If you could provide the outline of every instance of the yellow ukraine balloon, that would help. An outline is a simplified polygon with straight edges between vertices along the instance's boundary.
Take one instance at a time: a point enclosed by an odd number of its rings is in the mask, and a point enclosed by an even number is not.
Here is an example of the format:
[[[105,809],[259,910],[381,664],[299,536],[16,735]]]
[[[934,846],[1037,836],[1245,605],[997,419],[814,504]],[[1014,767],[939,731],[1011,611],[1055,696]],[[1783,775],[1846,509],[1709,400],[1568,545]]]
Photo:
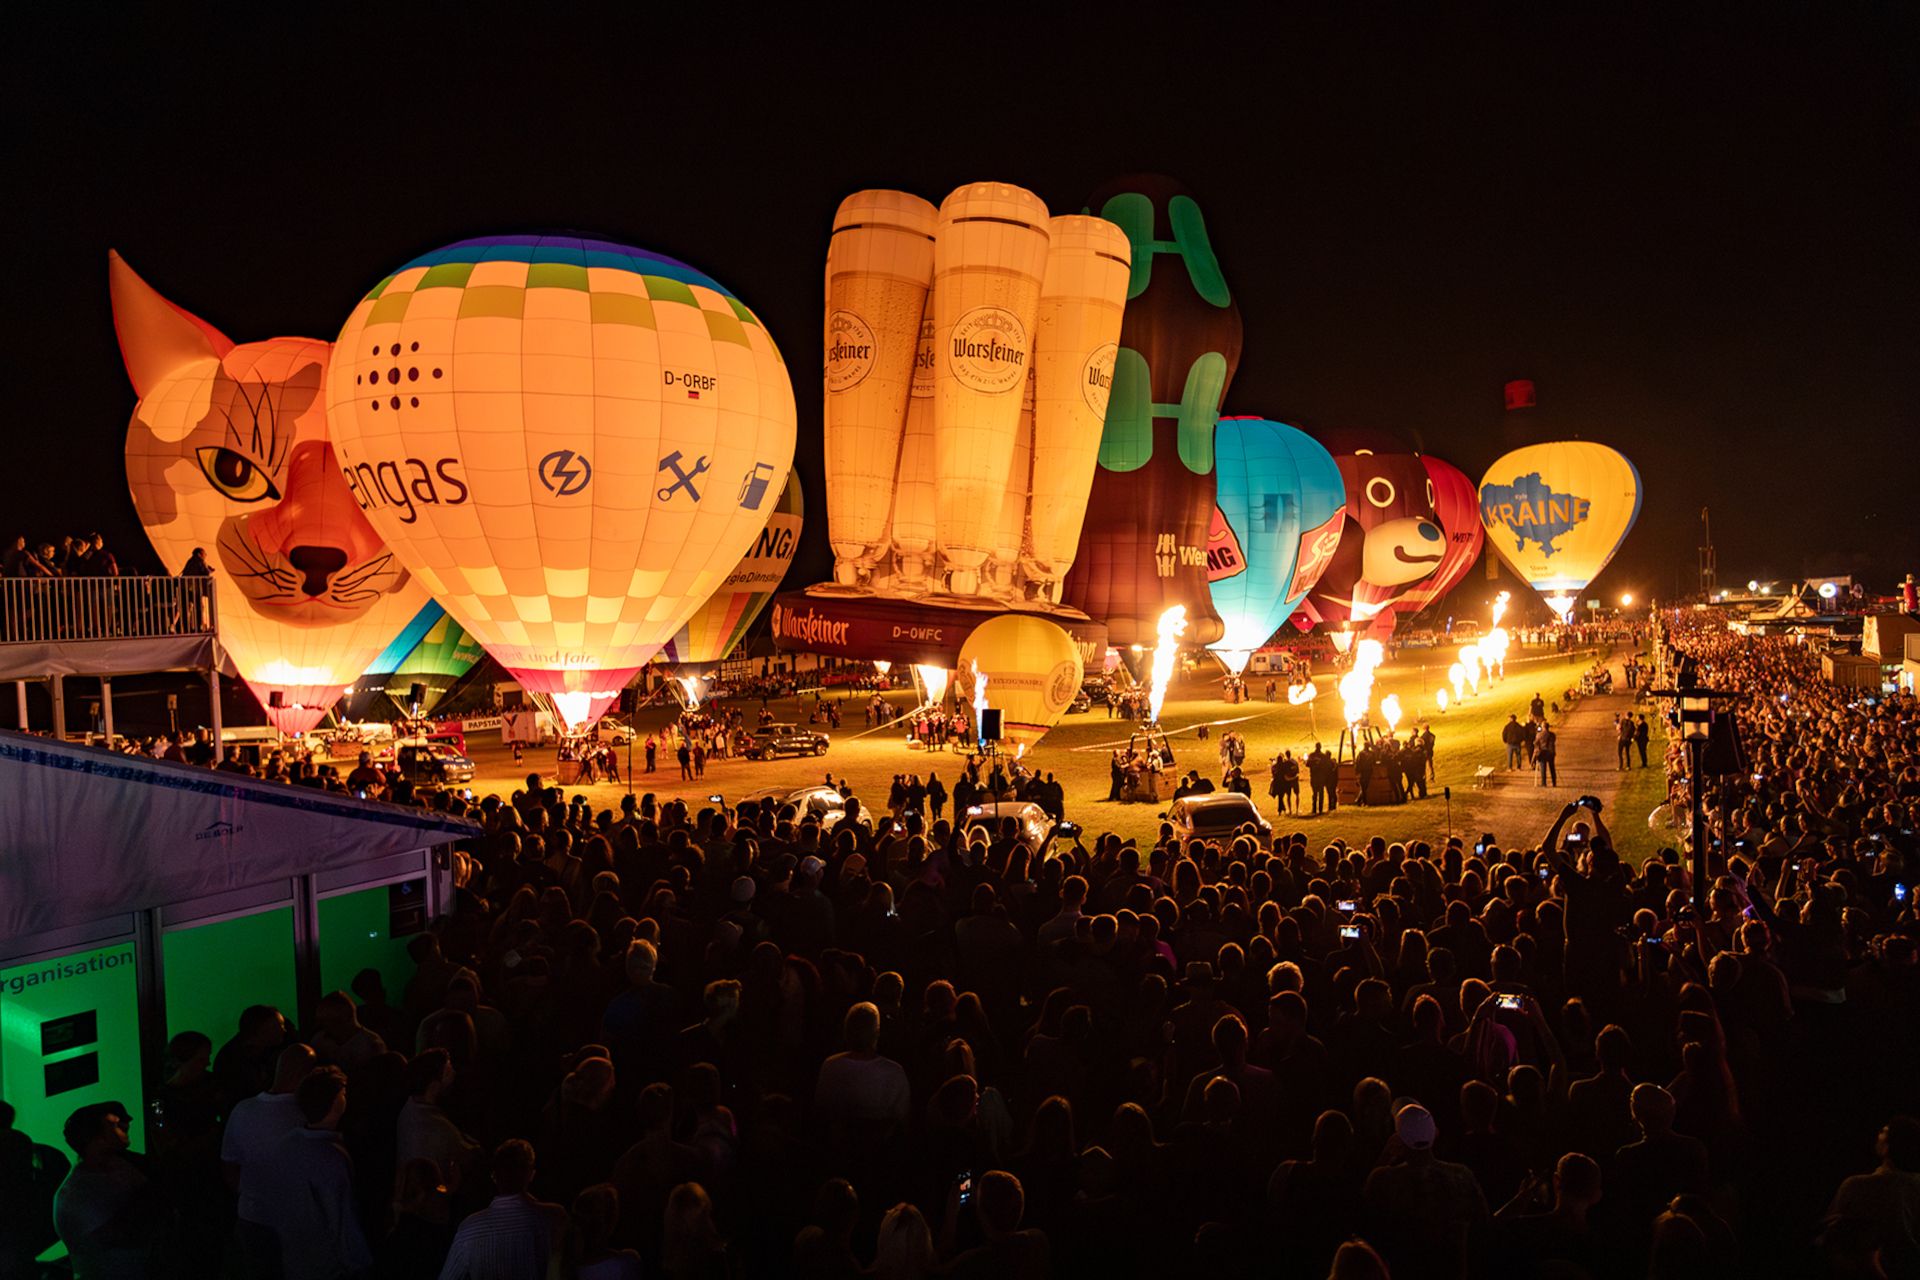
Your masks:
[[[1627,536],[1639,513],[1642,495],[1638,472],[1624,455],[1605,445],[1582,440],[1529,445],[1504,455],[1488,470],[1479,487],[1480,511],[1488,542],[1520,577],[1540,592],[1564,620],[1580,591],[1600,573]]]
[[[670,258],[604,241],[508,235],[462,242],[413,260],[379,283],[346,319],[328,378],[328,410],[343,472],[367,517],[443,606],[533,693],[547,697],[568,725],[591,724],[635,673],[721,585],[766,523],[790,472],[797,423],[791,383],[774,343],[756,315],[716,281]]]
[[[220,642],[279,730],[299,734],[315,726],[352,682],[428,601],[425,593],[363,516],[339,475],[321,397],[330,344],[306,338],[277,338],[238,344],[166,300],[114,253],[109,264],[114,321],[128,372],[139,398],[128,429],[126,460],[130,492],[143,526],[169,572],[178,573],[199,547],[212,568]]]
[[[985,704],[1003,712],[1002,741],[1013,743],[1020,754],[1039,741],[1059,721],[1081,688],[1083,668],[1078,647],[1063,629],[1040,617],[1023,614],[1002,614],[976,627],[961,645],[956,678],[963,700],[975,700],[978,675],[986,676]]]

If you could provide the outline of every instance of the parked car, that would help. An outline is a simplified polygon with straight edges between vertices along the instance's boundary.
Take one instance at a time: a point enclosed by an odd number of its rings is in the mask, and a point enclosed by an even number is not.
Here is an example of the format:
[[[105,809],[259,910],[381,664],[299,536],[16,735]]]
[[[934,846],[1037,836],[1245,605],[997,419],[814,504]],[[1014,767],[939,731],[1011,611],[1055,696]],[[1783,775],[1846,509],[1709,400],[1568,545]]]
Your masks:
[[[845,799],[836,788],[823,785],[816,785],[797,789],[774,788],[757,791],[744,796],[739,803],[758,803],[764,800],[772,800],[776,813],[789,806],[796,808],[800,821],[812,817],[819,822],[823,830],[831,828],[845,817]]]
[[[606,745],[623,746],[634,740],[635,735],[631,727],[618,715],[606,715],[597,722],[596,731],[599,742]]]
[[[1112,696],[1112,686],[1105,678],[1091,678],[1084,681],[1081,690],[1081,696],[1088,699],[1090,703],[1107,704]]]
[[[791,723],[774,723],[753,734],[749,741],[746,753],[749,758],[758,760],[771,759],[783,755],[825,755],[830,741],[826,735],[801,728]]]
[[[1066,710],[1068,714],[1076,714],[1088,712],[1092,704],[1092,699],[1084,688],[1073,698]]]
[[[1250,797],[1234,792],[1215,792],[1178,798],[1159,816],[1172,824],[1176,838],[1182,842],[1194,839],[1228,841],[1243,825],[1252,824],[1262,848],[1272,848],[1272,825],[1260,814]]]
[[[969,831],[976,827],[984,829],[990,837],[997,837],[1003,818],[1013,818],[1020,832],[1020,841],[1033,851],[1038,851],[1055,828],[1055,822],[1041,807],[1030,802],[989,802],[968,806],[964,816],[966,826]]]
[[[463,785],[472,782],[476,771],[475,762],[445,743],[432,741],[424,743],[403,743],[398,745],[395,759],[400,772],[416,785]]]

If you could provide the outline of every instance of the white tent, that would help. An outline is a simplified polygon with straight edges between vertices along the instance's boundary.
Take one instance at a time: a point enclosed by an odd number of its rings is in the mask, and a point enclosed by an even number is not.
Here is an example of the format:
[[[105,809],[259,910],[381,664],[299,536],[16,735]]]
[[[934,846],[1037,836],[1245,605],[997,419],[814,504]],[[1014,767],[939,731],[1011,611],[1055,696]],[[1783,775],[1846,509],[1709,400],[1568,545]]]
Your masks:
[[[416,808],[361,801],[326,792],[0,731],[0,950],[5,955],[8,941],[129,912],[445,844],[481,833],[473,824]]]

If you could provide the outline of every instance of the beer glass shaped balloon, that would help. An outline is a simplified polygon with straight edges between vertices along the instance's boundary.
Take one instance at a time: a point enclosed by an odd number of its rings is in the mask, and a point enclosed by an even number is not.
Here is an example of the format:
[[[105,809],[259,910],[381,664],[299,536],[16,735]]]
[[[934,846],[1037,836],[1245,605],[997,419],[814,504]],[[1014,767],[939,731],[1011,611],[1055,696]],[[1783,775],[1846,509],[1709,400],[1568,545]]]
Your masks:
[[[330,344],[305,338],[277,338],[239,344],[165,299],[114,253],[109,261],[113,316],[126,367],[139,398],[129,425],[125,454],[129,488],[141,522],[168,572],[178,573],[200,547],[211,561],[221,643],[277,728],[299,734],[313,727],[370,662],[427,602],[425,591],[361,514],[337,467],[322,396]]]
[[[1118,646],[1155,645],[1160,617],[1174,605],[1187,609],[1187,643],[1208,644],[1220,639],[1222,626],[1207,589],[1206,547],[1214,508],[1214,425],[1243,346],[1241,320],[1211,245],[1199,207],[1180,185],[1164,177],[1125,180],[1094,201],[1095,212],[1120,227],[1130,241],[1132,269],[1100,448],[1078,555],[1065,584],[1064,602],[1107,624],[1110,642]]]
[[[532,693],[547,699],[568,726],[589,725],[615,700],[626,682],[724,582],[765,525],[791,469],[796,427],[792,385],[773,340],[751,309],[713,279],[671,258],[606,241],[524,234],[463,241],[409,262],[378,283],[346,319],[328,381],[328,408],[348,483],[368,518],[439,601]]]
[[[888,520],[895,493],[895,467],[933,269],[936,209],[924,199],[898,191],[868,190],[847,197],[836,211],[827,259],[825,337],[825,457],[829,539],[835,554],[835,583],[848,588],[869,585],[877,562],[888,552]]]
[[[922,594],[931,588],[938,527],[936,495],[938,491],[934,426],[934,326],[931,300],[920,331],[903,425],[894,498],[889,532],[894,555],[891,588],[908,595]],[[830,507],[839,499],[830,497]]]
[[[1049,245],[1048,212],[1033,193],[1008,184],[980,183],[957,188],[940,205],[934,248],[934,464],[939,483],[935,495],[938,551],[947,588],[957,595],[977,595],[983,587],[982,569],[991,553],[1015,447]]]
[[[1077,215],[1056,217],[1050,223],[1051,245],[1042,286],[1033,361],[1034,395],[1031,498],[1022,563],[1033,598],[1058,603],[1064,578],[1075,560],[1094,475],[1110,394],[1129,281],[1131,248],[1124,232],[1104,219]]]

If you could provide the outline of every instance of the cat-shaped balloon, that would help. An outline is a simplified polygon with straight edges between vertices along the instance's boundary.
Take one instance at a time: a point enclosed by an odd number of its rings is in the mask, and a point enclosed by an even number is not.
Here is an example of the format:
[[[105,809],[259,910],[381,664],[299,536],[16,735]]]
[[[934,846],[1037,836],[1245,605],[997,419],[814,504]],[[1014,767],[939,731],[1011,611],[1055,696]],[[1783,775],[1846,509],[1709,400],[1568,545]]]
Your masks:
[[[341,476],[327,433],[322,387],[331,344],[299,337],[237,344],[152,290],[117,254],[111,254],[110,278],[115,324],[128,374],[139,397],[129,427],[126,456],[132,498],[149,537],[170,571],[178,572],[196,548],[205,548],[214,566],[221,640],[264,706],[277,691],[284,706],[268,710],[275,724],[292,733],[310,728],[427,598],[366,520]]]

